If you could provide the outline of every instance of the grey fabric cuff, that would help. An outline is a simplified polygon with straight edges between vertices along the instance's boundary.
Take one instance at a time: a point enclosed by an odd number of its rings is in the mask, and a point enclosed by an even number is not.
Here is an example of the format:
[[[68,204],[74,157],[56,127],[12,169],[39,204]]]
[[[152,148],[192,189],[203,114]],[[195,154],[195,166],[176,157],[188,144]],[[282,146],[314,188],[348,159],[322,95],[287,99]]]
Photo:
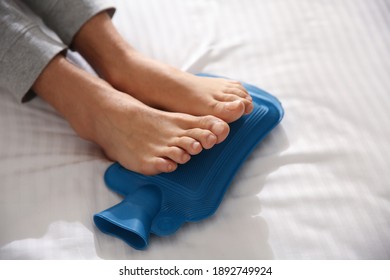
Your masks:
[[[112,18],[115,11],[115,8],[110,1],[100,0],[65,0],[47,1],[25,0],[23,1],[37,14],[42,18],[46,25],[56,32],[56,33],[66,45],[70,46],[75,35],[86,22],[95,15],[103,11],[107,11]]]
[[[16,96],[19,101],[24,101],[23,98],[48,63],[59,53],[67,48],[66,46],[59,41],[57,41],[47,35],[41,30],[39,26],[33,26],[27,30],[15,41],[9,49],[5,51],[1,60],[0,75],[0,83],[9,91]]]
[[[45,67],[52,59],[56,55],[67,48],[55,34],[43,24],[43,22],[32,13],[28,8],[18,1],[3,0],[0,4],[0,21],[1,25],[0,34],[0,86],[2,91],[12,94],[20,101],[21,101]]]

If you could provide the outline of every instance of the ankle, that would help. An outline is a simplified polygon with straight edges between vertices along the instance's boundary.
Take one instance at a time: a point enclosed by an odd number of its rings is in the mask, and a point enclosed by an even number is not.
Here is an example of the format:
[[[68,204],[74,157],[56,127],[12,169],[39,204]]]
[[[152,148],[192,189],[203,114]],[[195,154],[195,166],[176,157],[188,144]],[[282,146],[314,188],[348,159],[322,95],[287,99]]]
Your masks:
[[[124,81],[128,81],[136,79],[140,71],[139,67],[142,67],[142,64],[138,62],[143,59],[143,55],[134,49],[130,47],[126,49],[119,48],[115,48],[112,52],[112,56],[103,62],[103,57],[102,60],[102,64],[100,68],[100,73],[103,78],[116,89],[124,91],[126,89],[123,85]]]
[[[111,66],[121,62],[129,53],[136,52],[122,37],[116,29],[109,16],[106,12],[102,12],[93,17],[88,21],[86,22],[75,36],[71,46],[82,55],[94,68],[102,77],[106,78],[112,71]]]
[[[78,135],[87,140],[93,140],[97,117],[102,113],[101,108],[114,92],[114,89],[106,82],[76,67],[68,61],[62,55],[58,55],[47,66],[33,85],[33,90],[42,98],[52,106],[69,122]]]

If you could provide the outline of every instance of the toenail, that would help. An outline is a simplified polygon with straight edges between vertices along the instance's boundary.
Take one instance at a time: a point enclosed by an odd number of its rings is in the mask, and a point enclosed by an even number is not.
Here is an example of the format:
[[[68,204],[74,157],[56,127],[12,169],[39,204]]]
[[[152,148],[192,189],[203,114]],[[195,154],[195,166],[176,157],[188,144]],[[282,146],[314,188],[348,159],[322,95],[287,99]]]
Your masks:
[[[252,97],[248,94],[246,97],[247,100],[252,101]]]
[[[216,143],[217,137],[215,135],[211,134],[207,137],[206,142],[207,140],[207,144],[214,145]]]
[[[173,171],[173,165],[172,164],[168,164],[167,167],[167,171],[169,172]]]
[[[245,114],[249,114],[253,111],[254,107],[252,103],[250,104],[248,104],[250,105],[246,107]]]
[[[193,142],[192,144],[192,148],[196,151],[197,151],[201,148],[201,144],[198,142]]]
[[[218,135],[222,134],[225,130],[225,126],[223,122],[218,121],[218,123],[217,121],[213,127],[213,132]]]
[[[186,154],[184,154],[183,157],[183,161],[186,162],[190,160],[190,155]]]

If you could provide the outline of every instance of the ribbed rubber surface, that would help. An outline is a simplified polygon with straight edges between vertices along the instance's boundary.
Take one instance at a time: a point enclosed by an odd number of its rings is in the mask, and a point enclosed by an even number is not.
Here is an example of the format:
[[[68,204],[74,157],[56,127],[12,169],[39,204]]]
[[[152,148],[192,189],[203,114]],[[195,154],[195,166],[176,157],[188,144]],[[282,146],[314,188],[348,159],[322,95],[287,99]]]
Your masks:
[[[131,195],[137,188],[147,185],[154,185],[160,188],[162,195],[161,209],[154,219],[152,225],[151,232],[160,236],[172,234],[186,221],[197,221],[212,215],[218,207],[227,189],[240,166],[254,148],[281,120],[283,116],[283,110],[278,100],[267,93],[251,85],[245,84],[244,85],[253,98],[254,110],[250,115],[244,116],[230,125],[230,134],[226,140],[209,150],[202,151],[199,155],[193,156],[190,161],[173,172],[154,176],[146,176],[127,170],[116,163],[110,166],[105,174],[105,181],[109,188],[124,196]],[[205,76],[208,74],[199,74]]]

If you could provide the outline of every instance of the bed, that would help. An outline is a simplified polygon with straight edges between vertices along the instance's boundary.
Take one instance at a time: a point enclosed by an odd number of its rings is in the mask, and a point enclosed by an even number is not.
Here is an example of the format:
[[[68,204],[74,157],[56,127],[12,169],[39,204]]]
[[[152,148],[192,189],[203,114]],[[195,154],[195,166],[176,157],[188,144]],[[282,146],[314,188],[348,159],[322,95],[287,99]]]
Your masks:
[[[117,11],[113,19],[119,30],[137,49],[150,56],[192,73],[204,72],[235,78],[255,85],[275,95],[282,103],[286,113],[283,121],[254,151],[239,171],[215,215],[204,221],[187,224],[174,235],[164,238],[152,237],[148,250],[137,251],[119,240],[102,233],[94,226],[92,218],[94,214],[119,202],[122,198],[107,189],[102,179],[105,170],[111,164],[96,145],[80,139],[60,116],[39,98],[21,106],[10,96],[0,91],[0,259],[390,259],[390,4],[388,0],[207,0],[190,1],[170,0],[116,1]],[[69,58],[88,71],[93,71],[79,55],[69,52]]]

